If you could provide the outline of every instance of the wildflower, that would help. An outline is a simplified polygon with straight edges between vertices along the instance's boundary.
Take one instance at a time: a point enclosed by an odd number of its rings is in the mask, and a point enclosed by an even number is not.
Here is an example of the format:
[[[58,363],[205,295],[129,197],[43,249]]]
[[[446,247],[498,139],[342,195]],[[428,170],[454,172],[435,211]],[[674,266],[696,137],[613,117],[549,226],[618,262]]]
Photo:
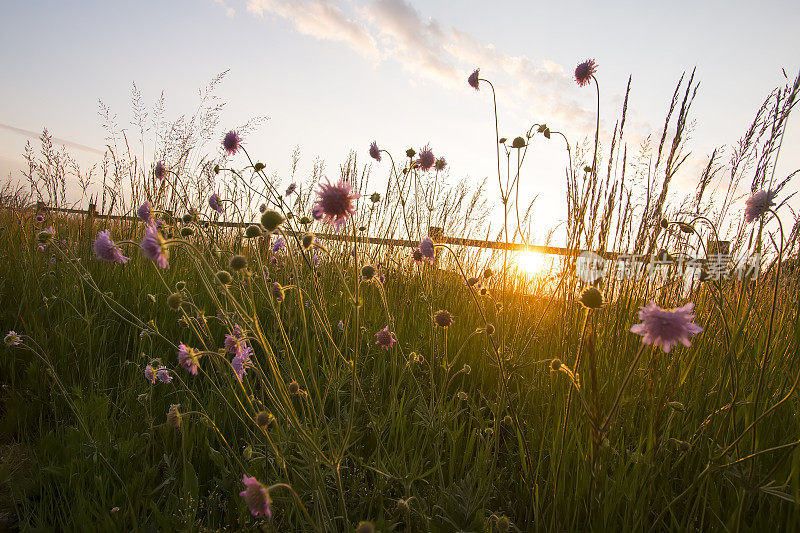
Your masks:
[[[585,308],[590,309],[598,309],[602,307],[603,301],[602,293],[596,287],[587,287],[582,293],[579,300],[580,304]]]
[[[376,340],[375,344],[379,344],[383,348],[388,351],[396,341],[393,334],[389,330],[387,325],[386,327],[376,333]]]
[[[187,347],[184,343],[180,343],[178,353],[178,363],[182,366],[192,375],[197,375],[199,366],[199,355],[197,351],[191,347]]]
[[[283,237],[279,237],[274,244],[272,250],[274,255],[280,252],[284,249],[285,245],[285,240]]]
[[[169,409],[167,415],[167,423],[176,429],[180,427],[181,419],[181,414],[179,410],[180,404],[172,404]]]
[[[595,73],[597,66],[594,59],[588,59],[578,65],[575,70],[575,79],[579,86],[583,87],[589,84]]]
[[[229,263],[229,268],[235,271],[239,271],[247,267],[248,261],[246,257],[242,255],[235,255],[230,258]]]
[[[367,264],[362,267],[361,272],[362,277],[366,282],[374,278],[376,272],[374,266]]]
[[[343,331],[344,329],[343,321],[341,320],[340,319],[337,326],[340,331]]]
[[[424,256],[422,252],[419,248],[416,248],[412,253],[412,257],[413,261],[419,264],[421,264],[424,258]]]
[[[386,278],[385,274],[381,274],[379,277],[379,280],[381,284],[385,284],[386,280]]]
[[[406,156],[410,159],[412,158],[416,155],[416,151],[412,148],[409,148],[406,152]]]
[[[137,213],[139,219],[148,224],[152,224],[152,206],[150,201],[146,201],[138,208]]]
[[[751,195],[746,201],[745,214],[745,219],[746,223],[750,223],[765,215],[769,208],[775,205],[774,201],[773,201],[775,193],[770,191],[759,190]]]
[[[35,215],[35,219],[36,223],[40,224],[44,222],[44,216],[40,214]]]
[[[152,384],[154,384],[156,379],[156,375],[155,374],[156,370],[151,363],[147,364],[144,370],[144,375],[147,380]]]
[[[259,226],[255,224],[252,224],[246,227],[245,234],[245,238],[256,238],[261,236],[263,232]]]
[[[220,206],[221,199],[217,193],[215,193],[210,196],[208,201],[209,205],[212,209],[218,213],[222,214],[225,210]]]
[[[167,298],[167,304],[172,310],[177,311],[182,306],[183,302],[183,297],[180,292],[176,292],[170,294]]]
[[[420,150],[418,162],[421,170],[427,171],[434,165],[435,161],[435,157],[429,145],[427,145]]]
[[[370,156],[374,159],[379,162],[381,161],[381,157],[380,150],[378,146],[376,141],[373,141],[370,146],[369,151]]]
[[[266,229],[270,233],[276,230],[283,222],[284,218],[281,214],[276,211],[272,210],[265,210],[261,218],[261,223]]]
[[[21,342],[21,338],[19,334],[12,330],[10,330],[4,338],[4,342],[6,346],[10,347],[11,346],[18,346]]]
[[[172,382],[173,378],[169,373],[167,368],[161,365],[156,371],[155,375],[159,382],[164,384],[168,384]]]
[[[355,213],[355,205],[354,200],[360,197],[360,195],[352,193],[352,185],[343,179],[334,185],[329,182],[321,183],[317,192],[317,200],[314,206],[313,214],[316,219],[325,221],[339,227]]]
[[[440,310],[435,313],[433,318],[436,325],[445,329],[451,326],[454,322],[454,318],[451,313],[446,310]]]
[[[154,224],[148,224],[145,230],[145,234],[140,244],[141,249],[146,258],[150,259],[156,262],[160,268],[166,269],[169,268],[168,257],[168,251],[165,240]]]
[[[158,161],[155,166],[154,169],[154,176],[159,180],[163,180],[165,176],[165,167],[162,161]]]
[[[271,289],[271,293],[273,297],[276,301],[281,302],[285,299],[285,289],[277,282],[273,282]]]
[[[271,519],[271,500],[267,489],[253,477],[249,477],[244,474],[242,481],[246,487],[244,491],[240,492],[240,496],[244,499],[246,504],[252,515],[256,517],[263,516]]]
[[[468,78],[468,84],[476,90],[479,90],[479,73],[480,69],[478,68],[472,72]]]
[[[310,232],[303,235],[301,241],[301,245],[304,250],[309,250],[313,246],[315,239],[315,235]]]
[[[51,224],[51,226],[41,231],[37,234],[37,238],[38,242],[42,244],[46,244],[50,242],[55,234],[54,228]]]
[[[256,419],[256,423],[261,427],[266,427],[272,423],[275,419],[274,415],[270,413],[265,411],[258,412]]]
[[[370,201],[374,204],[378,203],[381,201],[381,197],[380,193],[376,192],[374,192],[370,197]]]
[[[434,243],[430,237],[425,237],[421,242],[418,248],[426,260],[432,263],[435,257],[435,250]]]
[[[642,306],[637,316],[642,322],[633,326],[630,331],[643,337],[642,342],[649,345],[660,346],[665,353],[671,352],[672,347],[680,343],[689,348],[691,344],[688,338],[704,330],[693,322],[694,316],[693,312],[694,303],[690,302],[683,306],[672,310],[660,308],[653,302],[646,306]]]
[[[293,182],[287,188],[285,192],[285,196],[287,197],[294,193],[297,187],[297,184]]]
[[[300,391],[299,384],[294,380],[287,385],[287,390],[289,394],[294,395],[298,394]]]
[[[231,361],[231,365],[238,380],[242,383],[243,377],[246,373],[246,369],[250,364],[250,358],[252,354],[252,348],[246,345],[241,349],[239,350]]]
[[[240,147],[241,139],[237,131],[231,130],[225,136],[222,143],[222,146],[229,156],[236,154]]]
[[[110,230],[106,230],[99,232],[94,242],[94,252],[101,260],[122,263],[128,262],[129,258],[124,256],[121,251],[110,238]]]
[[[239,325],[235,323],[232,333],[225,335],[224,346],[227,352],[233,355],[239,352],[243,344],[244,335]]]
[[[445,158],[441,157],[437,159],[434,165],[434,167],[437,171],[441,171],[445,168],[447,164]]]
[[[524,138],[522,137],[516,137],[512,142],[512,148],[519,149],[523,148],[526,146],[526,142]]]
[[[219,282],[224,285],[225,285],[229,284],[232,280],[231,274],[225,270],[221,270],[216,273],[216,277]]]

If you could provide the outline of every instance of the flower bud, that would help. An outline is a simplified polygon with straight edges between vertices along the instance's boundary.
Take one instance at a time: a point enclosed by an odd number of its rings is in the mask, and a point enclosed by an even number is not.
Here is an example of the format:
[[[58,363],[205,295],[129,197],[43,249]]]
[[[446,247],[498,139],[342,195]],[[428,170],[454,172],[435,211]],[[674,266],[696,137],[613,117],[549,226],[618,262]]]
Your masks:
[[[373,204],[378,203],[381,201],[381,196],[378,192],[374,192],[370,197],[370,200]]]
[[[183,302],[183,297],[178,291],[169,295],[167,299],[168,306],[173,310],[177,311],[181,306]]]
[[[275,417],[270,412],[262,411],[258,413],[256,418],[256,422],[258,426],[264,428],[268,426],[275,421]]]
[[[301,219],[300,217],[299,223],[303,225],[308,225],[312,223],[312,221],[309,217],[305,216],[304,215]]]
[[[221,284],[225,285],[229,284],[232,280],[232,276],[229,272],[224,270],[221,270],[216,273],[216,277],[217,279]]]
[[[179,428],[181,423],[181,414],[179,411],[180,404],[172,404],[169,409],[167,416],[167,423],[174,428]]]
[[[374,533],[375,529],[372,523],[368,521],[361,521],[358,525],[356,529],[356,533]]]
[[[258,225],[252,224],[246,227],[245,234],[245,238],[256,238],[262,236],[262,230]]]
[[[270,233],[276,230],[284,220],[284,218],[281,214],[276,211],[272,210],[266,210],[263,214],[261,218],[261,223],[266,229]]]
[[[292,380],[287,386],[287,390],[290,395],[295,395],[299,393],[300,389],[299,385],[296,381]]]
[[[180,232],[181,237],[188,237],[194,234],[194,229],[190,227],[183,227]]]
[[[246,257],[242,255],[234,255],[229,261],[229,268],[235,271],[239,271],[247,267],[248,261]]]
[[[258,172],[264,169],[266,165],[260,162],[258,162],[254,165],[254,169],[257,173]]]
[[[603,301],[602,293],[595,287],[587,287],[582,293],[579,300],[580,304],[585,308],[590,309],[598,309],[602,307]]]
[[[410,158],[412,158],[416,155],[416,151],[412,148],[409,148],[406,152],[406,156]]]
[[[516,137],[512,142],[512,148],[520,149],[525,147],[526,146],[526,142],[524,138],[520,137]]]
[[[689,224],[682,222],[677,222],[678,226],[681,232],[688,234],[693,234],[695,231],[693,227]]]
[[[375,275],[375,267],[371,265],[364,265],[361,270],[361,274],[363,279],[366,280],[371,280]]]
[[[562,363],[560,359],[556,358],[551,361],[550,366],[552,371],[559,371],[562,367]]]
[[[220,170],[220,166],[218,164],[213,167],[214,174],[219,174]]]
[[[313,246],[315,239],[315,235],[310,232],[303,235],[301,241],[301,245],[304,250],[309,250]]]
[[[491,268],[487,267],[484,271],[483,273],[483,277],[487,279],[491,277],[493,274],[493,272]]]

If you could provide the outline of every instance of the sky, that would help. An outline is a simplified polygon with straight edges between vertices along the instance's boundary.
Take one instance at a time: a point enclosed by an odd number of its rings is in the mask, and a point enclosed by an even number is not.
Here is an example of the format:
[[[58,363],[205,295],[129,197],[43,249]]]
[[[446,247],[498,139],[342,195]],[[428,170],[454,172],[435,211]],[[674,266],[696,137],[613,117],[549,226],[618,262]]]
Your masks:
[[[500,135],[514,138],[534,123],[544,122],[577,141],[591,134],[596,102],[593,89],[577,87],[573,79],[575,65],[590,57],[598,63],[602,131],[609,131],[618,117],[628,77],[633,76],[628,118],[629,143],[660,132],[670,97],[681,74],[696,67],[700,88],[694,105],[691,156],[676,183],[676,191],[691,191],[713,147],[736,143],[769,91],[786,82],[782,68],[792,79],[800,67],[800,34],[796,30],[800,6],[796,1],[526,2],[367,0],[173,0],[125,2],[91,1],[35,1],[1,3],[0,110],[0,176],[18,176],[25,142],[45,128],[86,166],[98,161],[106,141],[97,107],[100,99],[116,113],[120,124],[129,124],[131,87],[134,82],[150,106],[164,93],[168,118],[192,112],[198,103],[198,90],[219,72],[229,71],[217,93],[225,103],[219,135],[257,115],[270,118],[246,138],[248,150],[288,182],[292,150],[300,147],[300,175],[308,173],[316,157],[325,161],[331,178],[352,149],[366,163],[372,140],[401,158],[407,148],[429,145],[449,162],[449,183],[465,178],[475,183],[488,176],[491,205],[497,205],[495,146],[491,94],[485,86],[476,93],[465,81],[474,67],[497,85]],[[538,198],[533,212],[542,234],[564,218],[563,146],[538,144],[522,175],[521,198]],[[777,175],[800,167],[800,126],[791,119]],[[385,180],[390,168],[384,163],[372,165],[376,181]]]

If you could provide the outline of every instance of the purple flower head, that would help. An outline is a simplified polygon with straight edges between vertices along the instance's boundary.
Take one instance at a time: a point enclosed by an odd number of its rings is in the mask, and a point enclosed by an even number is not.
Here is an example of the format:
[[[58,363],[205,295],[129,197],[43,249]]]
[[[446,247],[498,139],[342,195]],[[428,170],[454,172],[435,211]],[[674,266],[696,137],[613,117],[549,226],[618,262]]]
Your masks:
[[[340,320],[337,325],[338,329],[341,331],[345,330],[344,329],[344,325],[342,320]]]
[[[217,193],[213,193],[209,198],[208,202],[210,207],[215,211],[221,214],[225,211],[220,205],[221,199]]]
[[[235,323],[233,330],[231,334],[226,334],[224,342],[224,346],[227,352],[233,355],[239,352],[243,344],[244,335],[239,325]]]
[[[199,354],[195,349],[188,347],[184,344],[180,342],[178,353],[178,363],[182,366],[192,375],[197,375],[199,367],[198,361],[199,359]]]
[[[238,380],[242,382],[244,376],[247,372],[247,368],[251,365],[250,358],[253,352],[252,348],[248,346],[244,346],[244,348],[239,351],[231,361],[231,365]]]
[[[156,219],[154,223],[155,226],[159,231],[163,229],[165,225],[165,223],[163,219],[159,218],[160,219]]]
[[[418,248],[426,260],[432,263],[435,257],[435,250],[434,243],[430,237],[425,237],[421,242]]]
[[[381,274],[380,273],[379,280],[381,284],[385,284],[386,278],[385,274]]]
[[[467,80],[470,86],[474,88],[475,90],[479,90],[479,73],[480,69],[479,68],[474,71],[470,75]]]
[[[274,299],[278,302],[282,302],[285,298],[285,293],[283,287],[277,282],[273,282],[271,289],[271,293]]]
[[[680,343],[689,348],[691,344],[688,338],[704,330],[693,322],[694,316],[693,312],[694,306],[692,302],[675,309],[662,309],[652,301],[646,306],[642,306],[638,313],[638,317],[642,322],[631,327],[630,331],[643,337],[642,342],[649,345],[660,346],[665,353],[670,352],[673,347]]]
[[[46,245],[42,243],[39,243],[37,247],[39,251],[44,251],[46,249]]]
[[[379,344],[383,348],[388,351],[396,341],[393,335],[389,330],[387,325],[386,327],[376,333],[376,339],[377,339],[375,344]]]
[[[355,213],[355,204],[354,200],[360,197],[360,195],[352,192],[352,188],[351,184],[343,179],[340,179],[338,183],[333,184],[328,180],[324,183],[320,183],[317,193],[317,200],[312,211],[314,218],[318,220],[322,220],[335,226],[340,227]]]
[[[376,141],[373,141],[370,146],[369,151],[369,155],[374,159],[379,162],[381,161],[381,153]]]
[[[169,268],[168,257],[168,250],[166,246],[166,242],[154,225],[147,225],[144,236],[140,244],[140,247],[145,257],[156,262],[159,267],[165,269]]]
[[[314,253],[312,257],[312,262],[314,266],[314,267],[318,267],[320,263],[320,257],[318,254]]]
[[[41,214],[37,214],[35,217],[35,219],[36,223],[40,224],[44,222],[44,216]]]
[[[94,251],[98,258],[105,261],[125,263],[130,259],[124,256],[121,251],[110,238],[110,230],[105,230],[100,232],[99,232],[94,242]]]
[[[144,222],[148,224],[152,224],[152,206],[150,201],[146,201],[138,208],[137,213],[138,217]]]
[[[253,477],[249,477],[243,474],[243,482],[246,487],[244,491],[240,492],[240,496],[244,498],[246,504],[252,515],[256,517],[263,516],[271,519],[271,500],[267,489]]]
[[[424,258],[424,256],[420,248],[415,248],[412,253],[412,257],[413,261],[419,264],[421,264]]]
[[[228,155],[235,155],[239,149],[241,143],[241,139],[237,131],[231,130],[225,136],[223,140],[222,145],[224,149]]]
[[[172,382],[173,378],[169,373],[168,368],[161,366],[156,369],[156,377],[158,381],[164,384],[168,384]]]
[[[4,342],[6,346],[17,346],[21,343],[21,339],[20,335],[15,332],[14,330],[10,330],[4,338]]]
[[[293,182],[287,188],[285,192],[286,197],[290,196],[295,192],[297,188],[297,184]]]
[[[436,160],[431,148],[427,145],[420,150],[419,157],[418,161],[420,169],[424,171],[428,171],[434,165]]]
[[[154,384],[156,380],[155,369],[152,365],[153,364],[147,364],[144,370],[144,375],[147,380],[152,384]]]
[[[159,180],[163,180],[165,176],[165,167],[162,161],[158,161],[155,165],[154,170],[154,176]]]
[[[272,250],[274,254],[276,254],[282,251],[285,247],[285,240],[283,237],[279,237],[274,244]]]
[[[451,326],[454,322],[454,318],[449,311],[445,310],[440,310],[435,313],[433,318],[436,325],[443,328],[447,328]]]
[[[746,223],[750,223],[756,220],[766,214],[770,207],[775,206],[774,200],[775,193],[771,191],[759,190],[751,195],[746,201],[745,214],[745,219]]]
[[[277,257],[273,256],[270,259],[270,263],[274,266],[276,266],[278,263]]]
[[[267,205],[264,203],[262,203],[259,208],[260,213],[265,213],[267,209]]]
[[[445,159],[446,158],[441,157],[437,158],[434,167],[437,171],[441,171],[446,167],[447,163]]]
[[[579,86],[583,87],[589,84],[596,71],[597,66],[594,59],[588,59],[578,65],[575,70],[575,79]]]

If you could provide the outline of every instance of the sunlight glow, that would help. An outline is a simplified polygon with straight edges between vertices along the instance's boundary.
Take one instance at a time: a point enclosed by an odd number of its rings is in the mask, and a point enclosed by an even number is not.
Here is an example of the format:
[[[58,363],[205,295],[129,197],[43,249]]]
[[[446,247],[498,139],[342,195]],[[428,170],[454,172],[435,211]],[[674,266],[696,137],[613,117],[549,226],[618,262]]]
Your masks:
[[[550,268],[551,263],[546,255],[534,252],[522,252],[517,254],[515,260],[520,273],[521,274],[529,276],[538,276],[543,274]]]

